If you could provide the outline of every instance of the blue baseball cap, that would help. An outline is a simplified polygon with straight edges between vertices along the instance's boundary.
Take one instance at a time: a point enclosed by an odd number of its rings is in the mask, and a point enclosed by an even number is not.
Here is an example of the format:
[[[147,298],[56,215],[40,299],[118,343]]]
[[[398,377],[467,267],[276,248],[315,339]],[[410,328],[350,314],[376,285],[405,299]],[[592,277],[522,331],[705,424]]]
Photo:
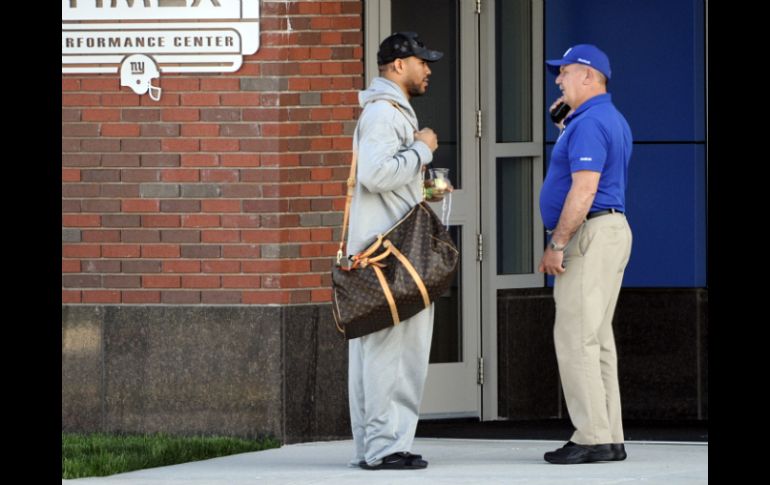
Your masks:
[[[545,61],[549,71],[555,75],[559,75],[560,66],[565,65],[578,63],[592,67],[604,74],[608,80],[611,76],[611,70],[608,56],[596,46],[591,44],[579,44],[569,48],[563,55],[561,59]]]

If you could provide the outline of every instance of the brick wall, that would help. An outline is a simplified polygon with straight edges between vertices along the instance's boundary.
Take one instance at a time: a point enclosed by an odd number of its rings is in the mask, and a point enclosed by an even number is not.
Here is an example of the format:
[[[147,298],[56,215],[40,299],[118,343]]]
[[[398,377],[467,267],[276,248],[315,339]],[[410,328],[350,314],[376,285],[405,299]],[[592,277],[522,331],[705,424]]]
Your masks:
[[[329,271],[335,254],[344,205],[344,181],[348,174],[352,131],[358,114],[357,91],[363,87],[362,1],[325,1],[261,2],[261,43],[256,55],[246,56],[239,72],[191,75],[163,74],[160,82],[163,92],[159,103],[119,86],[119,75],[62,75],[62,303],[68,304],[288,304],[329,301]]]

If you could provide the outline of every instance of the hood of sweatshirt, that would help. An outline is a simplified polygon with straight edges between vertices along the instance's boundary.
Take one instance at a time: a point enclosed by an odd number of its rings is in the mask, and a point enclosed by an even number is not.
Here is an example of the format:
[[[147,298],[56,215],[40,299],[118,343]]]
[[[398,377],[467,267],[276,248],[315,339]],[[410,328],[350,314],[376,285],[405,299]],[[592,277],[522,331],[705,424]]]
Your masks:
[[[398,103],[404,113],[410,121],[413,126],[417,127],[418,123],[416,115],[411,105],[398,85],[394,82],[382,77],[377,77],[371,83],[369,87],[365,90],[359,91],[359,104],[363,109],[369,103],[381,100],[386,100]]]

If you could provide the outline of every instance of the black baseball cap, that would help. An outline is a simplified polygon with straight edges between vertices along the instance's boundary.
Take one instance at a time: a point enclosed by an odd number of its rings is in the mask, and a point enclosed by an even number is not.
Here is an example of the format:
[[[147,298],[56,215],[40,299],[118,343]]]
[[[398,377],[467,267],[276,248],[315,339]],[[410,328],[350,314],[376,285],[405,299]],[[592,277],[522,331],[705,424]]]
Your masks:
[[[387,64],[398,58],[406,58],[411,56],[415,56],[426,61],[431,62],[437,61],[443,56],[443,52],[428,49],[419,38],[418,34],[414,32],[396,32],[383,40],[379,47],[377,58],[378,65]]]

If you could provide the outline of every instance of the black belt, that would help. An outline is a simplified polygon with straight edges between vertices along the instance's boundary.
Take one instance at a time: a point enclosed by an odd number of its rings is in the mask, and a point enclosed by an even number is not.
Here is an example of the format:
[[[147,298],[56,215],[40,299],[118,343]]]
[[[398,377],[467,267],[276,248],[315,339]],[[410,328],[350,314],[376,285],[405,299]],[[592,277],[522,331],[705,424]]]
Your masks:
[[[609,209],[603,210],[593,212],[588,214],[586,217],[587,220],[590,219],[604,215],[616,213],[623,214],[623,212],[613,208]]]

